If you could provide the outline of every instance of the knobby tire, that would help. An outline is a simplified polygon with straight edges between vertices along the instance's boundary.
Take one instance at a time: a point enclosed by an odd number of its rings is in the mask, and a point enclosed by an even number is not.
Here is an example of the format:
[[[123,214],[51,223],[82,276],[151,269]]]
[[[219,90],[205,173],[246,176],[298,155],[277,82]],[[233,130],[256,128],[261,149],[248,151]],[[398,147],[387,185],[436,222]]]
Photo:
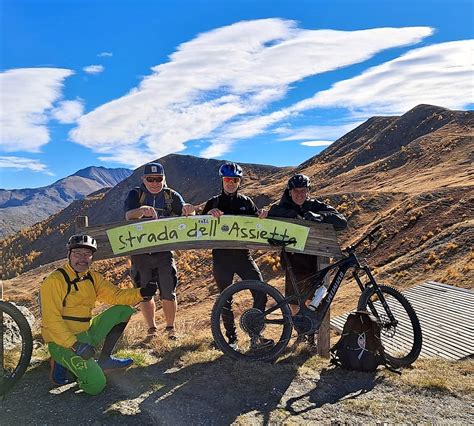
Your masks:
[[[405,321],[406,325],[400,324],[396,327],[388,327],[388,317],[382,305],[378,303],[372,307],[368,306],[369,299],[373,302],[378,299],[374,287],[368,287],[363,291],[359,299],[358,306],[358,310],[366,310],[374,315],[381,326],[381,335],[387,360],[395,367],[405,367],[411,365],[418,357],[421,351],[422,345],[422,332],[419,320],[413,308],[408,300],[399,291],[392,287],[381,285],[379,287],[387,301],[396,320],[406,315],[409,321]],[[403,336],[401,332],[397,335],[397,327],[400,332],[401,327],[405,327],[407,337]],[[406,353],[401,354],[402,346],[407,347]],[[396,300],[400,306],[393,302]]]
[[[0,387],[0,396],[5,395],[22,377],[29,365],[31,358],[33,346],[33,340],[30,325],[19,309],[10,303],[4,301],[0,301],[0,315],[2,315],[2,325],[3,329],[1,333],[0,360],[1,364]],[[5,327],[4,322],[7,317],[11,318],[18,328],[21,340],[19,360],[11,367],[5,365],[5,360],[4,335]]]
[[[216,346],[226,355],[236,360],[259,361],[272,361],[278,357],[287,346],[291,337],[292,329],[291,311],[288,304],[284,303],[279,309],[265,317],[265,322],[270,321],[273,316],[282,322],[280,326],[273,323],[267,324],[262,333],[273,333],[261,336],[264,337],[269,337],[275,342],[272,346],[267,348],[254,351],[241,347],[236,350],[230,346],[225,334],[222,316],[226,309],[226,302],[231,296],[234,301],[232,311],[235,317],[235,324],[239,341],[239,346],[242,342],[242,337],[247,340],[250,335],[246,330],[242,329],[242,321],[239,319],[245,315],[245,309],[243,303],[239,304],[239,300],[248,299],[249,307],[251,302],[250,291],[256,291],[263,292],[267,295],[268,301],[266,307],[267,311],[272,306],[282,301],[284,298],[277,289],[265,283],[254,280],[246,280],[241,282],[232,284],[223,291],[216,300],[211,313],[211,328]],[[247,312],[252,311],[252,309],[247,309]]]

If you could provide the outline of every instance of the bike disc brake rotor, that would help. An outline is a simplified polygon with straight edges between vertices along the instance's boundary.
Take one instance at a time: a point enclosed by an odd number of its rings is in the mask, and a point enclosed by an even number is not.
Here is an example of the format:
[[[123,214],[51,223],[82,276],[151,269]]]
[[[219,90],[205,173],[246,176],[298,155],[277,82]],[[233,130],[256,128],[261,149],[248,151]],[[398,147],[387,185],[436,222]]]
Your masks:
[[[240,325],[243,330],[247,333],[252,336],[257,336],[261,334],[265,327],[264,316],[261,310],[254,308],[252,308],[247,310],[241,315],[240,320]]]
[[[391,324],[391,323],[387,315],[380,315],[379,322],[381,328],[381,332],[382,336],[384,336],[388,338],[392,338],[395,336],[396,332],[396,325]]]

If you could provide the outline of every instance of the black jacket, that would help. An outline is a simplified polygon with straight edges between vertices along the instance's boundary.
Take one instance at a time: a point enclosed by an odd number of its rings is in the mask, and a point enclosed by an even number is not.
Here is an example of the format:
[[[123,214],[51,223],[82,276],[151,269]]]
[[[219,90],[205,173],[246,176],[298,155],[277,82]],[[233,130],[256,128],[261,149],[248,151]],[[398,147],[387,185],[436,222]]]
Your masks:
[[[312,199],[306,200],[301,207],[294,203],[289,193],[289,189],[286,189],[279,203],[272,205],[268,213],[268,217],[283,217],[288,218],[303,219],[304,214],[309,211],[321,215],[323,222],[332,224],[336,230],[344,230],[347,226],[347,221],[344,216],[331,206],[316,199]],[[291,263],[297,281],[303,280],[315,273],[317,270],[317,256],[298,253],[286,253]],[[283,257],[281,257],[282,265],[285,268]]]
[[[258,210],[252,199],[237,192],[228,196],[223,190],[221,194],[213,197],[207,201],[201,214],[206,214],[214,208],[217,208],[227,215],[246,215],[251,216],[257,214]],[[213,256],[224,255],[231,255],[232,252],[238,251],[246,254],[250,258],[249,250],[245,249],[213,249]]]
[[[316,199],[310,199],[305,201],[302,206],[300,206],[294,203],[289,193],[289,189],[286,189],[279,203],[272,205],[269,211],[268,216],[276,217],[295,218],[303,219],[305,213],[309,211],[321,215],[323,222],[332,224],[337,232],[347,227],[347,221],[344,216],[331,206]]]
[[[225,214],[232,215],[250,215],[248,216],[256,215],[258,210],[252,199],[237,192],[231,195],[227,195],[223,190],[221,194],[213,197],[207,201],[201,214],[206,214],[214,208],[217,208]]]

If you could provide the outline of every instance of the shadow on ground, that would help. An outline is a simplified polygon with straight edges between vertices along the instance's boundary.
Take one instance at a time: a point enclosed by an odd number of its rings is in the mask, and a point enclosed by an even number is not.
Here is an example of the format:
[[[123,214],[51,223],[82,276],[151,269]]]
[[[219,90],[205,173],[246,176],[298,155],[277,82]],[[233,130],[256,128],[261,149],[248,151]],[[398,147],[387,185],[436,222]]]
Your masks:
[[[271,412],[277,408],[283,409],[290,415],[296,415],[354,395],[360,391],[367,392],[375,385],[374,375],[363,374],[350,381],[345,373],[334,369],[324,369],[319,373],[315,371],[314,388],[310,391],[288,399],[288,390],[296,377],[298,368],[312,355],[308,353],[291,354],[276,364],[235,362],[223,356],[211,361],[193,363],[185,367],[180,367],[182,356],[194,356],[198,351],[198,346],[191,345],[175,348],[156,364],[142,368],[133,368],[124,373],[109,376],[107,389],[101,394],[94,397],[83,394],[74,384],[52,389],[48,379],[48,367],[45,363],[30,371],[0,405],[0,416],[3,424],[25,423],[46,424],[61,424],[65,423],[86,424],[90,423],[107,424],[230,424],[240,416],[253,412],[265,423],[269,422]],[[286,406],[281,402],[286,399]]]

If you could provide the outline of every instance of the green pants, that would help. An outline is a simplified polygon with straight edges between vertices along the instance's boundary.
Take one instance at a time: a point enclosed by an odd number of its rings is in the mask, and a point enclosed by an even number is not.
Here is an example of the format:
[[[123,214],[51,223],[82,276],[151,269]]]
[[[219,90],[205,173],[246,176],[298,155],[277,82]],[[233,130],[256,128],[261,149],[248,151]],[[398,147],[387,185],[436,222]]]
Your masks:
[[[77,378],[79,387],[86,393],[93,395],[100,393],[104,388],[106,384],[106,378],[101,368],[93,358],[86,360],[74,353],[71,349],[60,346],[52,342],[48,342],[48,348],[53,359],[71,371]],[[91,319],[89,329],[76,335],[77,340],[83,343],[87,343],[95,347],[103,342],[110,331],[114,326],[122,322],[126,322],[135,310],[131,306],[117,305],[108,309]]]

